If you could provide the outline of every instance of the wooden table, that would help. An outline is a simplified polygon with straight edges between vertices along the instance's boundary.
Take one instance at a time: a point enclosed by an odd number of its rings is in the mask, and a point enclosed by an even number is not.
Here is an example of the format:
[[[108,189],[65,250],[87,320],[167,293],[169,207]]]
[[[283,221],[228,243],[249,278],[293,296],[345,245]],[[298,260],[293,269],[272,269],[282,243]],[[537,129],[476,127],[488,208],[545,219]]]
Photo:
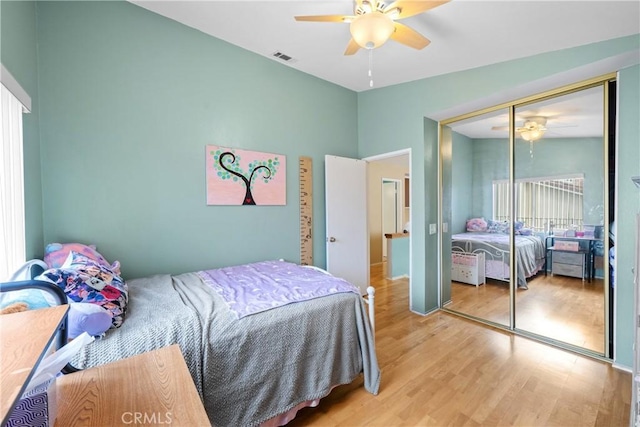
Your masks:
[[[2,397],[0,401],[0,416],[3,425],[7,421],[9,413],[14,407],[48,348],[68,311],[68,305],[63,305],[50,308],[45,308],[10,314],[0,315],[0,387]]]
[[[173,426],[208,426],[210,423],[178,345],[167,347],[104,365],[77,372],[58,378],[56,426],[152,425],[166,424]]]

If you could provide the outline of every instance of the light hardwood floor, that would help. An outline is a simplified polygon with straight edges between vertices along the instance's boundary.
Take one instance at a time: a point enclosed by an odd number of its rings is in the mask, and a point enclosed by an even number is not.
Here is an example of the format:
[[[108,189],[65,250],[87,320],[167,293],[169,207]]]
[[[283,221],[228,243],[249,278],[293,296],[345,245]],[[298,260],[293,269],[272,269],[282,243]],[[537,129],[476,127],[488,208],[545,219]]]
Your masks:
[[[603,354],[605,345],[604,304],[604,281],[596,278],[590,282],[564,276],[539,274],[528,280],[528,290],[517,289],[516,298],[516,327],[521,329],[591,350]],[[452,281],[451,302],[446,308],[505,325],[509,325],[509,289],[507,283],[489,279],[486,284],[477,287]]]
[[[392,281],[384,279],[382,267],[373,267],[372,283],[376,288],[376,345],[382,380],[379,394],[374,396],[365,391],[361,377],[351,384],[338,387],[315,408],[303,409],[288,426],[608,426],[628,426],[631,392],[631,374],[614,369],[609,364],[567,352],[440,311],[424,317],[409,311],[408,279]]]

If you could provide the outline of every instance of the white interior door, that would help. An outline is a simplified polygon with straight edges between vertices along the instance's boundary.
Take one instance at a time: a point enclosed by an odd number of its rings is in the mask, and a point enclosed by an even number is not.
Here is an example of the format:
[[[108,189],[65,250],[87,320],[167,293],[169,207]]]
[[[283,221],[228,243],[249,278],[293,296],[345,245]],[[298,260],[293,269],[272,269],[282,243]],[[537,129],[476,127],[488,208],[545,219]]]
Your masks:
[[[325,179],[326,231],[327,241],[326,245],[327,271],[336,276],[341,277],[358,286],[364,296],[369,285],[369,246],[367,212],[367,162],[363,160],[346,158],[328,155],[325,158]]]

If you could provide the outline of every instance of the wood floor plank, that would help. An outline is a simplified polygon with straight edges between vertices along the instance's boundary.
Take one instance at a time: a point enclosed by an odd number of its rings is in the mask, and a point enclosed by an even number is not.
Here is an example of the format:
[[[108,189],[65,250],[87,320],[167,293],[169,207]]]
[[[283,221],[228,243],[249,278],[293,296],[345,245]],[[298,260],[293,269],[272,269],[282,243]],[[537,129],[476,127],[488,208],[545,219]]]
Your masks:
[[[591,282],[569,277],[540,274],[528,280],[528,290],[518,289],[516,294],[517,320],[517,328],[595,351],[604,354],[605,338],[604,311],[604,280],[595,278]],[[490,279],[486,284],[478,287],[472,285],[455,282],[451,285],[451,299],[446,308],[504,325],[509,325],[510,296],[507,283]]]
[[[337,387],[314,408],[302,409],[289,426],[506,426],[627,426],[629,422],[631,394],[631,374],[613,368],[610,364],[564,351],[441,311],[423,317],[409,311],[408,279],[392,281],[384,278],[384,264],[371,269],[372,285],[376,287],[376,345],[382,376],[380,392],[376,397],[364,390],[361,376],[351,384]]]

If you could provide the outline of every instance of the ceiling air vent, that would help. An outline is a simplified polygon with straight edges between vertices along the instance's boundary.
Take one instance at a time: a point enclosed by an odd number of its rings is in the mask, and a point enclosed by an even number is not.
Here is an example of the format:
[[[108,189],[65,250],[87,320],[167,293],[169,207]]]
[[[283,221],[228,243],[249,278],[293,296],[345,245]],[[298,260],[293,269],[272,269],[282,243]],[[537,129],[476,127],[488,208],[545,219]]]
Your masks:
[[[296,62],[296,59],[295,59],[290,56],[278,51],[277,51],[273,53],[272,56],[281,60],[285,62],[292,63]]]

